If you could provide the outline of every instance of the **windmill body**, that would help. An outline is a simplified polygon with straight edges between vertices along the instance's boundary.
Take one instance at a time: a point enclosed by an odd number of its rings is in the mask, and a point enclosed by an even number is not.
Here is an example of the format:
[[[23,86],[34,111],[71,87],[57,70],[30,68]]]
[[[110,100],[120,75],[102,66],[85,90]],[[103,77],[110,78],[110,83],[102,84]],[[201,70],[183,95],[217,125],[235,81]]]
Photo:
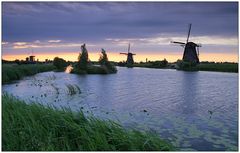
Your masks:
[[[197,49],[195,48],[197,48],[197,44],[196,44],[192,42],[188,42],[185,46],[184,50],[183,59],[185,61],[189,61],[197,63],[199,63],[199,58],[197,53]]]
[[[201,47],[201,45],[199,44],[197,44],[193,42],[188,42],[190,35],[191,28],[191,24],[190,23],[189,28],[188,35],[186,43],[182,42],[173,41],[172,43],[178,44],[183,47],[184,47],[184,51],[183,58],[181,58],[185,61],[188,61],[196,63],[199,63],[199,47]]]

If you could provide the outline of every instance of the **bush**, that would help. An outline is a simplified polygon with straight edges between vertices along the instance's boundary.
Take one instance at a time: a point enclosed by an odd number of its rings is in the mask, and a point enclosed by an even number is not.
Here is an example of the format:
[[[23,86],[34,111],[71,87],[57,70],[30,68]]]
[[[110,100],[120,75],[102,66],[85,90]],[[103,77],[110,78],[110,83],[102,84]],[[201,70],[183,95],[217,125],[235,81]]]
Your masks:
[[[64,59],[56,57],[55,57],[53,61],[53,65],[56,66],[57,69],[60,70],[64,70],[64,69],[67,65],[67,63]]]
[[[92,66],[88,66],[87,69],[87,73],[90,74],[108,74],[108,69],[104,66],[98,66],[90,65]]]
[[[189,61],[183,60],[178,60],[177,63],[177,69],[181,70],[190,71],[197,71],[198,70],[197,65],[197,63]]]

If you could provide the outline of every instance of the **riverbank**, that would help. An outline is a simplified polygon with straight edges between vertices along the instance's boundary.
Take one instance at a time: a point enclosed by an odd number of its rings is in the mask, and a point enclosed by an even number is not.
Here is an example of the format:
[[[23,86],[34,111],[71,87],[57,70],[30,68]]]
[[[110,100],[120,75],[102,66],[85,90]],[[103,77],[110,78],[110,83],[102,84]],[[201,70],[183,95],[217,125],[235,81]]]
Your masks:
[[[125,151],[130,150],[135,151],[148,150],[163,151],[174,150],[173,146],[162,140],[157,135],[130,130],[126,130],[116,123],[109,121],[102,121],[92,117],[85,117],[82,112],[74,113],[69,110],[55,110],[51,108],[47,108],[37,104],[26,104],[22,101],[6,95],[2,95],[2,116],[3,114],[2,123],[2,150],[5,151],[75,151],[106,151],[108,150],[113,151],[118,150]]]
[[[117,71],[116,67],[112,65],[113,66],[108,67],[104,65],[102,66],[96,65],[90,64],[92,65],[89,65],[85,68],[87,69],[80,69],[76,66],[74,66],[71,72],[71,73],[76,74],[82,75],[83,74],[112,74],[117,73]]]
[[[2,84],[5,84],[15,80],[18,80],[26,76],[28,76],[36,74],[42,72],[51,71],[56,69],[56,67],[52,64],[24,64],[20,65],[16,64],[3,64],[2,67]]]
[[[200,63],[197,67],[198,70],[201,71],[208,71],[223,72],[229,72],[238,73],[238,63]]]
[[[201,63],[196,66],[192,67],[188,67],[183,69],[179,69],[179,70],[190,71],[206,71],[221,72],[225,72],[238,73],[238,63]],[[159,69],[177,69],[175,63],[171,63],[164,66],[165,65],[160,64],[156,64],[153,62],[151,63],[136,63],[132,66],[134,67],[138,67]]]

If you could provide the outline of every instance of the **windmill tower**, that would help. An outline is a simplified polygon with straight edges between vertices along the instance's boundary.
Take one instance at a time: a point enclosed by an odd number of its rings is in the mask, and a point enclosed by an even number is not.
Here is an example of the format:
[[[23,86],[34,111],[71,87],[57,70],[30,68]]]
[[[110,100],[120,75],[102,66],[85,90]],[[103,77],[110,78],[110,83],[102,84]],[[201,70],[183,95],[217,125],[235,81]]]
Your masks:
[[[173,41],[170,43],[180,44],[180,46],[184,47],[184,51],[183,58],[184,61],[188,61],[192,62],[199,63],[199,47],[201,47],[201,44],[197,44],[193,42],[189,42],[189,40],[191,29],[191,23],[189,26],[188,34],[187,38],[186,43],[182,42]]]
[[[133,55],[137,55],[130,52],[130,44],[129,42],[128,49],[128,53],[119,53],[122,54],[127,55],[127,61],[126,62],[128,67],[132,67],[133,63],[134,63],[133,56]]]

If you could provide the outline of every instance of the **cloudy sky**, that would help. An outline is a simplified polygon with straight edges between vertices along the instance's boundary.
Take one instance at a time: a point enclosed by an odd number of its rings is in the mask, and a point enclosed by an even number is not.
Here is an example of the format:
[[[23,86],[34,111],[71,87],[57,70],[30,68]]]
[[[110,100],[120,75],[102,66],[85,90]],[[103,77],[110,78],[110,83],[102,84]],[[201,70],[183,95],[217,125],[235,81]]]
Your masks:
[[[91,53],[92,60],[98,59],[98,54],[101,48],[105,48],[109,54],[111,60],[119,61],[125,59],[124,55],[119,55],[119,52],[127,51],[127,44],[130,42],[132,46],[131,51],[137,54],[134,58],[138,61],[148,58],[154,60],[166,58],[172,61],[182,58],[183,49],[180,46],[171,44],[170,41],[186,41],[188,28],[188,24],[192,22],[192,28],[190,40],[202,44],[200,51],[200,60],[225,61],[238,61],[238,2],[197,2],[189,3],[177,2],[153,2],[149,3],[137,2],[79,2],[75,3],[71,2],[52,3],[46,2],[38,3],[40,2],[2,2],[2,38],[3,58],[8,59],[23,58],[32,53],[32,52],[42,60],[47,57],[57,56],[64,56],[65,59],[76,60],[79,52],[81,44],[86,43],[88,51]]]

